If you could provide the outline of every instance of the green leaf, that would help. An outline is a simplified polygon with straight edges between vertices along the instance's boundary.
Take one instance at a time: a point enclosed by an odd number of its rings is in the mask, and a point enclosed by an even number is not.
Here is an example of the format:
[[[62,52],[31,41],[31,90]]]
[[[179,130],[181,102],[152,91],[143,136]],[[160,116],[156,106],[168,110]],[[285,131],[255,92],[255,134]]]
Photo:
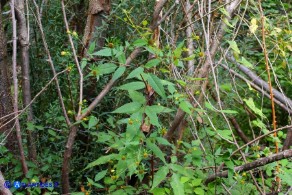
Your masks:
[[[162,152],[158,146],[150,142],[150,140],[146,140],[147,147],[160,159],[166,164],[166,162],[164,156],[165,156],[163,152]]]
[[[128,114],[136,112],[141,108],[141,104],[138,102],[130,102],[132,103],[128,103],[118,108],[114,111],[111,113],[126,113]]]
[[[243,57],[242,57],[240,61],[240,63],[241,63],[245,66],[249,68],[253,69],[253,65],[247,60]]]
[[[122,66],[118,68],[115,72],[112,78],[114,80],[116,80],[122,76],[126,69],[126,67],[124,66]]]
[[[191,114],[192,113],[190,109],[191,107],[192,109],[192,106],[188,101],[184,100],[180,102],[179,107],[181,109],[185,112],[189,114]]]
[[[148,41],[144,39],[140,39],[136,40],[133,44],[134,46],[139,47],[143,46],[148,44]]]
[[[240,51],[238,47],[236,42],[234,41],[228,41],[229,44],[233,51],[239,54],[240,54]]]
[[[87,63],[87,59],[86,58],[82,58],[81,63],[81,68],[82,70],[86,67]]]
[[[111,63],[104,63],[106,64],[102,64],[97,67],[98,73],[101,74],[109,74],[113,72],[114,72],[117,67],[115,64]]]
[[[92,54],[94,52],[96,44],[94,40],[93,42],[91,42],[88,50],[87,51],[88,54]]]
[[[105,177],[105,176],[107,172],[107,170],[103,170],[105,171],[102,171],[97,174],[96,175],[94,181],[96,182],[100,180]]]
[[[203,179],[193,179],[192,181],[192,185],[195,186],[199,186],[201,184],[202,180]]]
[[[151,74],[150,74],[147,80],[148,80],[148,81],[150,85],[154,90],[154,91],[158,93],[161,97],[166,98],[165,91],[160,79],[155,75]]]
[[[224,138],[230,141],[234,140],[233,139],[231,136],[232,133],[231,130],[217,130],[218,133]]]
[[[211,103],[210,103],[206,101],[205,103],[205,107],[211,110],[214,110],[214,108]]]
[[[97,183],[96,183],[91,179],[87,177],[87,181],[94,186],[98,188],[103,188],[103,186]]]
[[[119,60],[120,65],[124,65],[126,62],[126,57],[124,52],[121,53],[121,54],[117,56],[118,58],[118,62]]]
[[[137,82],[131,82],[118,87],[118,89],[123,90],[139,90],[145,88],[145,86],[144,82],[140,82],[141,81]]]
[[[89,163],[85,169],[88,169],[98,165],[105,164],[109,162],[110,160],[114,160],[120,155],[116,154],[109,154],[111,155],[102,156],[93,162]]]
[[[98,119],[94,116],[90,116],[88,127],[88,129],[90,129],[95,126],[96,126],[97,122],[98,124]]]
[[[92,54],[93,55],[102,56],[107,57],[112,56],[112,49],[108,48],[103,48],[105,49],[102,49]]]
[[[197,194],[200,195],[204,195],[205,193],[203,189],[204,188],[197,188],[193,191]]]
[[[140,74],[144,72],[144,68],[143,67],[139,67],[135,69],[128,75],[129,76],[125,79],[130,79],[135,77],[140,76]]]
[[[133,102],[138,102],[142,104],[144,104],[146,101],[145,96],[140,92],[132,90],[128,90],[129,95]]]
[[[55,131],[49,129],[48,132],[49,134],[55,137],[57,135]]]
[[[149,117],[150,121],[150,123],[156,126],[160,126],[157,115],[155,112],[152,112],[149,106],[146,106],[145,111],[146,115]]]
[[[148,191],[154,194],[152,195],[165,195],[166,193],[165,192],[165,188],[156,188],[150,191]]]
[[[174,173],[171,178],[171,182],[170,183],[173,190],[174,195],[182,195],[186,194],[184,192],[183,184],[180,181],[179,176],[178,174]]]
[[[224,7],[218,9],[226,16],[229,17],[231,16],[229,14]]]
[[[146,106],[150,109],[151,112],[158,113],[167,113],[175,111],[173,110],[168,108],[160,105],[154,105],[150,106]]]
[[[237,114],[238,112],[234,110],[220,110],[224,113],[229,114]]]
[[[145,65],[145,68],[151,68],[158,65],[161,61],[162,60],[156,59],[151,59],[153,60],[149,60]]]
[[[243,100],[252,111],[256,114],[264,118],[265,118],[264,113],[263,115],[262,110],[258,109],[254,103],[253,99],[251,98],[247,99],[243,99]]]
[[[161,182],[165,180],[167,175],[169,171],[169,170],[167,166],[162,166],[164,167],[159,168],[159,170],[155,173],[153,181],[152,187],[150,191],[151,191],[158,186]]]

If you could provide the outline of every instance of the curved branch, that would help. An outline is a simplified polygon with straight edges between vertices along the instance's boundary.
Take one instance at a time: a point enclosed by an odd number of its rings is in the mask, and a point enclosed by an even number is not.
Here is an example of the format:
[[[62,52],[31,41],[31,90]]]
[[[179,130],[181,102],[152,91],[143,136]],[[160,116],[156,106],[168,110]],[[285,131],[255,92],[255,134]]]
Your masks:
[[[292,149],[290,149],[279,153],[271,155],[272,156],[261,158],[250,163],[248,163],[244,165],[235,167],[234,170],[236,172],[248,171],[265,165],[273,162],[288,158],[292,157]],[[217,173],[210,176],[206,179],[205,184],[207,184],[213,181],[217,178],[226,177],[228,176],[228,171],[222,171],[224,172]]]

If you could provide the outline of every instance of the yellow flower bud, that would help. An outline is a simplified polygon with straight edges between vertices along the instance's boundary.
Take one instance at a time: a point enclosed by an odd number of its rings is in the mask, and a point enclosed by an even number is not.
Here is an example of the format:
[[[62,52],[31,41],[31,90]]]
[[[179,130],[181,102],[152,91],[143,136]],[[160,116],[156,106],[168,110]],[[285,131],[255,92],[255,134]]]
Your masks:
[[[72,36],[77,37],[78,35],[76,31],[73,31],[72,34]]]

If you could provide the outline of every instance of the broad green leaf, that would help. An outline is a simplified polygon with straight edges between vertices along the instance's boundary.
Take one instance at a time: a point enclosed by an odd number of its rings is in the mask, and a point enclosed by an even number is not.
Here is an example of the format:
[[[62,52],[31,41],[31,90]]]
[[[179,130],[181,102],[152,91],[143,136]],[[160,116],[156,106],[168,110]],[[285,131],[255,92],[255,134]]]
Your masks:
[[[49,134],[55,137],[57,135],[56,132],[50,129],[48,131]]]
[[[220,110],[224,113],[229,114],[237,114],[238,112],[234,110]]]
[[[107,57],[112,56],[112,49],[108,48],[103,48],[105,49],[102,49],[92,54],[92,55],[103,56]]]
[[[182,49],[183,45],[184,47],[184,41],[183,41],[180,43],[179,44],[175,50],[173,51],[174,55],[176,58],[180,58],[181,57]]]
[[[193,191],[198,195],[204,195],[205,193],[204,189],[202,188],[197,188]]]
[[[88,50],[87,51],[88,54],[92,54],[93,53],[95,49],[96,43],[94,40],[93,42],[91,42]]]
[[[148,80],[148,81],[150,85],[154,90],[154,91],[158,93],[161,97],[166,98],[166,97],[163,85],[162,85],[161,81],[156,75],[150,74],[147,80]]]
[[[144,104],[146,101],[145,96],[140,92],[132,90],[130,90],[128,91],[130,98],[131,98],[133,102],[138,102],[142,104]]]
[[[240,51],[238,47],[236,42],[234,41],[228,41],[228,42],[230,46],[234,52],[240,54]]]
[[[152,195],[165,195],[166,193],[165,188],[156,188],[150,191],[148,191],[154,194]]]
[[[179,107],[181,109],[185,112],[189,114],[191,114],[192,113],[190,109],[191,107],[192,109],[192,106],[188,101],[184,100],[180,102]]]
[[[141,104],[138,102],[130,102],[132,103],[128,103],[118,108],[114,111],[111,113],[125,113],[129,114],[133,113],[137,111],[141,108]]]
[[[165,158],[164,157],[165,155],[157,145],[150,142],[150,140],[146,140],[147,147],[160,159],[166,164]]]
[[[182,59],[185,61],[189,61],[194,59],[197,55],[198,54],[193,54],[185,58]]]
[[[161,182],[165,180],[167,175],[169,171],[169,170],[167,166],[162,166],[164,167],[159,168],[159,170],[155,173],[153,181],[152,187],[150,191],[151,191],[158,186]]]
[[[264,113],[263,115],[262,110],[258,109],[254,103],[253,99],[251,98],[247,99],[243,99],[243,100],[252,111],[256,114],[257,114],[262,117],[265,118]]]
[[[126,57],[124,52],[123,52],[118,56],[118,60],[120,64],[120,65],[124,65],[126,62]]]
[[[224,7],[218,9],[226,16],[229,17],[231,16],[229,14]]]
[[[94,116],[90,116],[88,127],[88,129],[90,129],[95,126],[96,126],[97,122],[98,124],[98,119]]]
[[[87,181],[92,185],[98,188],[103,188],[103,186],[97,183],[96,183],[91,179],[87,177]]]
[[[160,126],[157,115],[155,112],[152,112],[149,106],[146,106],[145,111],[146,115],[149,117],[150,121],[150,123],[156,126]]]
[[[210,103],[206,101],[205,103],[205,107],[211,110],[215,110],[214,109],[211,103]]]
[[[144,72],[144,68],[143,67],[139,67],[135,69],[127,76],[126,80],[127,79],[129,79],[140,76],[140,74]]]
[[[107,63],[99,65],[98,65],[97,69],[99,74],[109,74],[113,72],[114,72],[117,67],[115,64],[111,63]]]
[[[82,70],[86,67],[87,63],[87,59],[85,58],[84,57],[81,61],[81,68]]]
[[[116,159],[119,155],[117,154],[109,154],[111,155],[102,156],[96,160],[88,164],[86,168],[84,169],[88,169],[98,165],[104,164],[108,163],[108,161]]]
[[[192,185],[195,186],[199,186],[201,184],[202,180],[203,179],[193,179],[192,181]]]
[[[124,66],[122,66],[118,68],[113,75],[112,79],[115,80],[116,80],[122,76],[126,69],[126,67]]]
[[[227,18],[223,18],[223,22],[228,26],[232,28],[234,28],[234,27],[229,21]]]
[[[173,110],[163,106],[159,105],[153,105],[151,106],[147,106],[151,112],[158,113],[168,113],[173,111]]]
[[[123,90],[139,90],[145,88],[145,86],[144,82],[143,82],[137,81],[139,82],[131,82],[118,87],[118,89]]]
[[[184,195],[185,193],[184,194],[184,189],[183,185],[180,181],[179,175],[175,173],[172,174],[174,175],[172,175],[170,184],[173,190],[174,195]]]
[[[140,39],[136,40],[133,44],[134,46],[139,47],[143,46],[148,44],[147,40],[143,39]]]
[[[181,183],[185,183],[191,179],[188,177],[181,177],[180,181],[181,179]]]
[[[233,139],[231,136],[232,133],[231,130],[217,130],[218,133],[224,138],[230,141],[234,140]]]
[[[94,181],[96,182],[104,178],[107,172],[107,170],[103,170],[105,171],[102,171],[95,175],[95,177]]]
[[[169,143],[165,138],[161,137],[156,137],[156,140],[158,144],[166,145],[170,146],[173,145]]]
[[[253,69],[253,65],[247,60],[243,57],[242,56],[240,63],[241,63],[245,66],[249,68]]]
[[[145,65],[145,68],[151,68],[158,65],[161,61],[162,60],[156,59],[151,59],[153,60],[149,60]]]

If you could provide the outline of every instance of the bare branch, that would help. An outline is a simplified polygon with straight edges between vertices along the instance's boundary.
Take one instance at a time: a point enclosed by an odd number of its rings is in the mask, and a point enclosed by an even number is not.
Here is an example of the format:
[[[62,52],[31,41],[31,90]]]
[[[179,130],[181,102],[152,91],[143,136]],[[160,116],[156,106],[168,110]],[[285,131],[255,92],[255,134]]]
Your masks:
[[[273,162],[292,157],[292,149],[290,149],[279,153],[271,155],[272,156],[261,158],[250,163],[248,163],[244,165],[235,167],[234,170],[236,172],[240,172],[252,170],[258,167],[260,167]],[[217,178],[223,177],[227,177],[228,175],[228,171],[222,171],[224,172],[217,173],[210,176],[206,179],[205,184],[207,184],[213,181]]]

